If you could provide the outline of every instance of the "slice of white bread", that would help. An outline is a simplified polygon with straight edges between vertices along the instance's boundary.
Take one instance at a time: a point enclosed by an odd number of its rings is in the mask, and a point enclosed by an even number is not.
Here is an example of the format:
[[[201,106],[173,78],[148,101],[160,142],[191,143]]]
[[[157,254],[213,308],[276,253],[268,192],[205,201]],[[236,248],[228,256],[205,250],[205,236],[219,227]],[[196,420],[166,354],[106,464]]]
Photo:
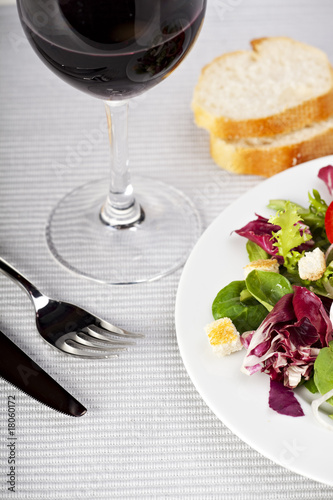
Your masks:
[[[281,134],[274,137],[248,138],[244,138],[237,140],[227,141],[211,135],[210,140],[211,156],[217,164],[225,169],[235,173],[259,175],[269,177],[295,165],[316,158],[328,155],[333,153],[333,117],[320,122],[316,122],[299,130],[291,132],[287,134]]]
[[[242,137],[265,137],[285,133],[299,129],[316,121],[322,121],[333,115],[333,70],[325,53],[318,49],[286,37],[260,38],[251,42],[253,50],[234,52],[220,56],[204,67],[194,92],[192,107],[197,125],[206,129],[217,137],[230,139]]]

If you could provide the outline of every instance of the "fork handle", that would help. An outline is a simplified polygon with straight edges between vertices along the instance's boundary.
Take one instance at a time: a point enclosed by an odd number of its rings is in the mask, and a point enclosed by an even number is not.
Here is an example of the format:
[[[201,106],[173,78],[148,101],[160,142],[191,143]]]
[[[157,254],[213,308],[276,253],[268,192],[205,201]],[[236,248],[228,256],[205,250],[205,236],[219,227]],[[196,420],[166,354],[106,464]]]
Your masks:
[[[0,271],[21,287],[28,295],[31,300],[37,299],[43,295],[33,284],[18,271],[12,266],[0,257]]]

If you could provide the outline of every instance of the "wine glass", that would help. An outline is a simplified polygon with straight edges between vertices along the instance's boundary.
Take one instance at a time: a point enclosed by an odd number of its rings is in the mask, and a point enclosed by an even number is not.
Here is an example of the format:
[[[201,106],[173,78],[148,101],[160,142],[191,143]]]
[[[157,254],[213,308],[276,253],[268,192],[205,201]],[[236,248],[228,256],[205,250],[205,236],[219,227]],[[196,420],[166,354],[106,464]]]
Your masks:
[[[53,256],[68,269],[75,273],[100,282],[111,284],[138,283],[157,279],[175,270],[184,263],[201,230],[199,217],[191,201],[180,191],[159,181],[142,177],[136,177],[134,194],[129,171],[127,135],[128,100],[150,89],[163,80],[183,59],[193,44],[200,30],[205,14],[206,0],[17,0],[18,11],[25,34],[38,56],[55,74],[74,87],[103,100],[106,108],[111,152],[110,180],[98,180],[76,188],[62,199],[51,212],[46,229],[47,242]]]

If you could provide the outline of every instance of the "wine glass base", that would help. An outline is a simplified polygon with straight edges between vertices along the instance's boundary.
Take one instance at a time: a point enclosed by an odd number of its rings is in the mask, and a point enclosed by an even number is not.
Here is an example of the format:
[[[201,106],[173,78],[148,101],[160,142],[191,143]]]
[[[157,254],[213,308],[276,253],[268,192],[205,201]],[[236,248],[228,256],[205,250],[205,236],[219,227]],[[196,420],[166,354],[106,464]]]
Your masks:
[[[56,206],[50,215],[46,230],[46,238],[49,249],[58,262],[73,273],[95,281],[107,284],[133,284],[156,280],[174,271],[184,264],[191,250],[201,233],[201,225],[199,216],[193,204],[183,193],[168,185],[153,179],[133,176],[136,199],[144,210],[144,220],[124,229],[117,229],[102,222],[99,213],[107,195],[108,179],[103,179],[83,185],[66,195]]]

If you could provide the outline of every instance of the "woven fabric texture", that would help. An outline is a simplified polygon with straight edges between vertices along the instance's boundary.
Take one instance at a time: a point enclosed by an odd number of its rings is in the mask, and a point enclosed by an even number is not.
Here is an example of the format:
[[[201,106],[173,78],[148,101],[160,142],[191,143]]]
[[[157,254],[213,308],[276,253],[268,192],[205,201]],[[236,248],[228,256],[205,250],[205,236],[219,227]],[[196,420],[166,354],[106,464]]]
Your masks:
[[[333,499],[333,489],[290,472],[268,460],[245,444],[219,421],[197,393],[184,367],[178,350],[174,322],[175,297],[181,270],[159,281],[142,285],[109,287],[74,277],[56,263],[49,253],[45,241],[45,227],[48,214],[60,198],[76,186],[108,174],[108,148],[104,108],[101,102],[75,90],[58,79],[38,59],[25,39],[14,5],[0,6],[0,98],[1,120],[0,149],[0,254],[18,268],[48,295],[77,303],[103,317],[130,330],[144,332],[146,337],[116,359],[89,362],[70,358],[50,349],[36,333],[32,307],[29,300],[15,284],[0,275],[0,328],[58,381],[88,407],[88,413],[82,419],[73,419],[51,411],[0,379],[0,498],[5,499],[35,500],[96,499],[175,499],[308,500]],[[190,106],[193,89],[202,66],[223,52],[247,47],[250,39],[261,36],[285,34],[323,48],[333,61],[331,21],[333,6],[329,0],[316,4],[310,0],[209,1],[205,24],[198,42],[182,65],[164,82],[148,93],[134,100],[130,107],[130,157],[133,171],[167,182],[184,191],[196,203],[205,227],[231,202],[263,180],[258,177],[233,175],[218,168],[209,157],[209,135],[195,127]],[[8,398],[13,394],[16,399],[16,493],[8,492]]]

